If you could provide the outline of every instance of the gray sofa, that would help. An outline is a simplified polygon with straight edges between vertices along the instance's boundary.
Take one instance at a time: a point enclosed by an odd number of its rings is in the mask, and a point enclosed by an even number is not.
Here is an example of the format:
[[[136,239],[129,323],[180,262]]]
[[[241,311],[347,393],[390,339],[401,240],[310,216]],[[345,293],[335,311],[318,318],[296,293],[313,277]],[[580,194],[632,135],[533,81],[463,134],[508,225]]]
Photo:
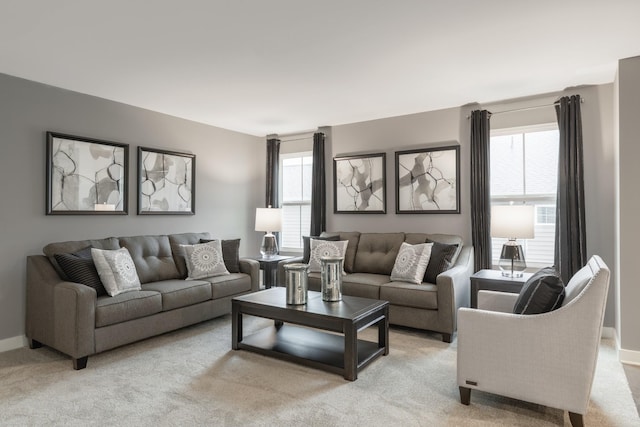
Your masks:
[[[186,233],[169,235],[125,237],[55,243],[45,246],[43,255],[27,256],[27,281],[26,334],[31,348],[37,348],[44,344],[71,356],[75,370],[84,368],[90,355],[230,313],[232,297],[259,290],[259,262],[248,259],[239,259],[238,272],[199,280],[186,280],[187,270],[180,244],[199,244],[201,239],[211,239],[210,233]],[[99,296],[95,288],[69,281],[54,255],[76,252],[89,246],[100,249],[118,249],[125,246],[130,253],[143,290],[125,292],[112,297],[108,295]]]
[[[344,263],[345,274],[342,280],[342,291],[344,295],[357,296],[390,301],[390,323],[403,326],[438,332],[442,334],[443,341],[450,342],[456,329],[456,314],[459,307],[469,307],[470,297],[470,277],[473,273],[473,247],[464,245],[461,237],[447,234],[397,233],[323,232],[320,237],[339,236],[339,240],[348,240]],[[417,244],[430,241],[458,246],[450,262],[450,268],[437,275],[434,283],[424,282],[420,285],[403,282],[391,281],[390,277],[401,243]],[[278,263],[278,284],[285,284],[284,264],[303,261],[301,256]],[[310,290],[320,291],[321,286],[320,273],[310,272],[308,281]]]

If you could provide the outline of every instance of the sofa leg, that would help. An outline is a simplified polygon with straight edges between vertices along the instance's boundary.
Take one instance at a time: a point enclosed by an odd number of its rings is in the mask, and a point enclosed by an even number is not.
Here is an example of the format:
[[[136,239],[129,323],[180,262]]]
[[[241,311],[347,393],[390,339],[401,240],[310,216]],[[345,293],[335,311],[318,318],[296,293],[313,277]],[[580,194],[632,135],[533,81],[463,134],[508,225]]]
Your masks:
[[[461,403],[465,405],[469,405],[470,401],[471,389],[469,388],[464,387],[460,386],[459,388],[460,396]]]
[[[442,341],[447,343],[451,343],[452,341],[452,334],[442,333]]]
[[[77,358],[73,358],[73,366],[75,370],[80,370],[86,368],[87,363],[88,359],[88,355],[83,357]]]
[[[583,427],[584,425],[583,416],[584,415],[571,412],[569,412],[569,416],[571,424],[574,427]]]
[[[28,341],[30,350],[31,349],[35,349],[40,348],[42,347],[42,343],[34,339],[29,339]]]

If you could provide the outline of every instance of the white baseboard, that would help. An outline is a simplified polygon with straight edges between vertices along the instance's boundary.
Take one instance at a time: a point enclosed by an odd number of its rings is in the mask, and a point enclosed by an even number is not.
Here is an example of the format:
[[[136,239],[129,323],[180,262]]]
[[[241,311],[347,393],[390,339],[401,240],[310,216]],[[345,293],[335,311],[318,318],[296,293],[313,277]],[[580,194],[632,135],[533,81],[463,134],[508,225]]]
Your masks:
[[[0,352],[3,352],[12,350],[27,346],[28,342],[26,336],[18,336],[1,340],[0,341]]]
[[[615,328],[611,327],[603,327],[602,330],[601,337],[607,339],[616,339],[616,343],[617,341],[617,336]]]
[[[602,334],[602,338],[611,338],[615,340],[615,346],[617,350],[618,354],[618,360],[622,363],[636,365],[640,365],[640,351],[633,350],[629,350],[621,348],[616,329],[615,328],[609,327],[603,327]]]

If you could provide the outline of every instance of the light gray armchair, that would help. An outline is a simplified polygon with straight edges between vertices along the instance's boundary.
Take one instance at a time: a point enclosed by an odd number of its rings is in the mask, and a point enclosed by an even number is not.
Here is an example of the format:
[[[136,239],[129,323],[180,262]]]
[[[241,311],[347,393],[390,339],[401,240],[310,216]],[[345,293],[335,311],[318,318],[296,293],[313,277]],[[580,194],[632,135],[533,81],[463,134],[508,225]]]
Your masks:
[[[582,426],[589,402],[598,354],[610,274],[609,269],[599,256],[593,256],[586,265],[573,276],[565,288],[566,296],[561,307],[552,312],[534,315],[518,315],[511,313],[518,294],[483,291],[478,294],[478,309],[460,308],[458,312],[458,334],[457,377],[461,402],[467,406],[470,402],[471,390],[479,390],[547,406],[567,410],[573,426]]]

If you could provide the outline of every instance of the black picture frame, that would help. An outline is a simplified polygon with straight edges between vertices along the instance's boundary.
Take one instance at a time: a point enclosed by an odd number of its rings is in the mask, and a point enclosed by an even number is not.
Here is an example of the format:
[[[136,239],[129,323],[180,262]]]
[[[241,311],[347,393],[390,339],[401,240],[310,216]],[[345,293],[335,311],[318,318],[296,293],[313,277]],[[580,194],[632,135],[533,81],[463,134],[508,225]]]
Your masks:
[[[366,154],[337,157],[333,158],[334,208],[334,213],[339,214],[345,213],[352,214],[386,214],[386,153],[372,153]]]
[[[452,214],[460,214],[460,148],[458,144],[440,147],[433,147],[395,152],[396,214],[421,214],[425,213]]]
[[[128,215],[129,144],[120,143],[48,131],[46,131],[46,215]]]
[[[196,156],[190,153],[138,146],[138,215],[195,215],[196,165]]]

